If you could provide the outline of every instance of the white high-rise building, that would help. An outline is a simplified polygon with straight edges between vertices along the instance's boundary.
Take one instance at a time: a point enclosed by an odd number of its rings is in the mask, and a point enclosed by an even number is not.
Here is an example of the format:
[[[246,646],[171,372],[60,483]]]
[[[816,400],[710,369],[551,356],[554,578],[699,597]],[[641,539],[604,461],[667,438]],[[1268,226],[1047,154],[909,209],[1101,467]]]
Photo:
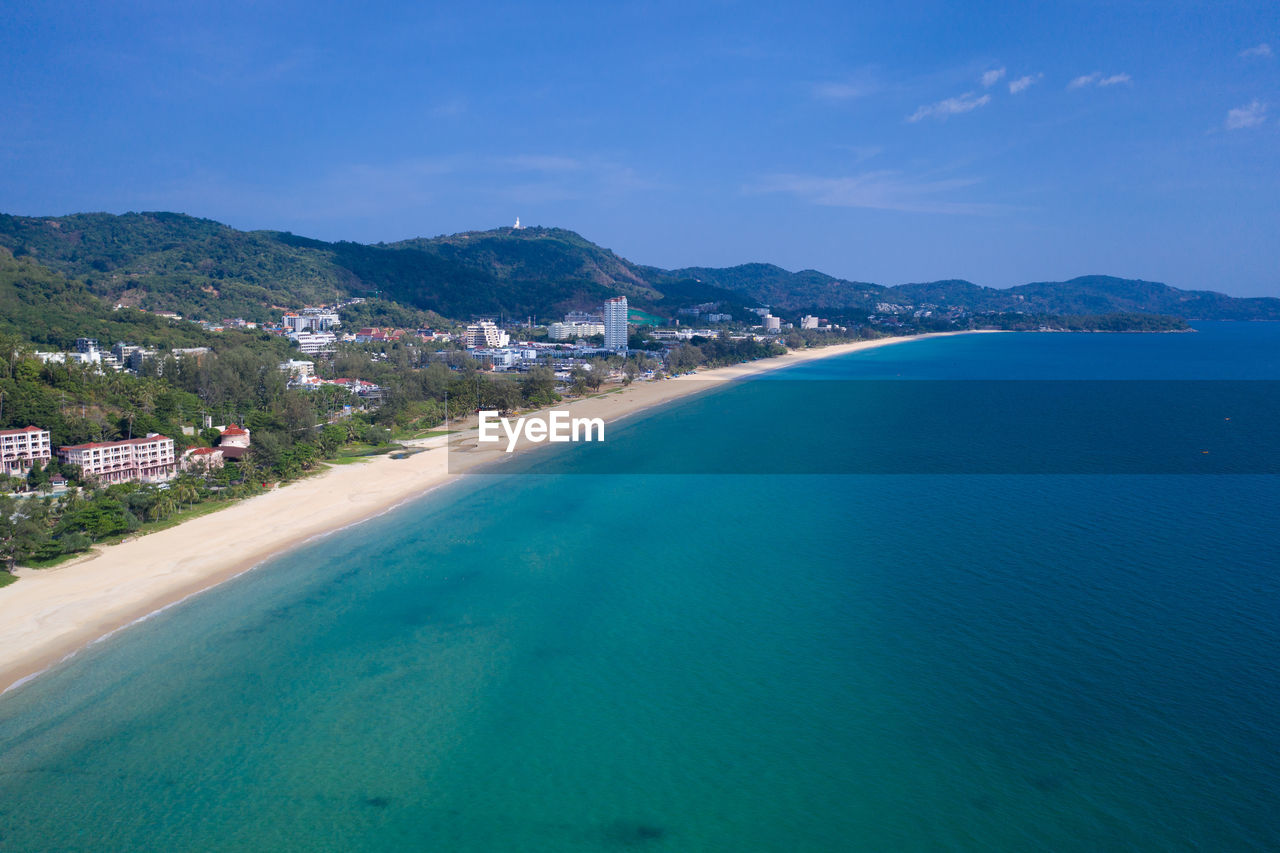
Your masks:
[[[604,305],[605,347],[623,353],[627,352],[627,329],[628,303],[626,297],[616,297],[606,301]]]

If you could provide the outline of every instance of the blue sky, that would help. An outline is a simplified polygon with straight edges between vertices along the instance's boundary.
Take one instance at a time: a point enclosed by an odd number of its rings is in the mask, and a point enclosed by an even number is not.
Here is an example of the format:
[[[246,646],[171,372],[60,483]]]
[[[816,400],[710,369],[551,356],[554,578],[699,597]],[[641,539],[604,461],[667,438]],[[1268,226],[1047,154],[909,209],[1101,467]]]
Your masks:
[[[525,223],[567,227],[637,262],[669,267],[762,261],[887,284],[957,277],[996,287],[1103,272],[1237,294],[1280,295],[1280,16],[1274,2],[818,3],[695,2],[503,4],[133,4],[0,2],[0,77],[4,105],[0,136],[0,211],[40,216],[82,211],[178,210],[234,225],[369,242]]]

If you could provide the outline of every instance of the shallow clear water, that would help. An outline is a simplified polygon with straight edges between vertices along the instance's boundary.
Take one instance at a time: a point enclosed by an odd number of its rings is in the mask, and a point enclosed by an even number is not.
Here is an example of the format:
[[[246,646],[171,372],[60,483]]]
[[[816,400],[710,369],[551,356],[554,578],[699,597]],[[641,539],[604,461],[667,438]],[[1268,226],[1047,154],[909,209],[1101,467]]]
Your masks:
[[[1274,849],[1280,842],[1280,622],[1280,582],[1273,538],[1280,521],[1280,487],[1275,476],[813,475],[541,475],[474,476],[402,509],[314,543],[117,635],[0,700],[0,849],[873,850]],[[1196,335],[993,335],[914,342],[798,368],[808,378],[1280,378],[1280,327],[1212,324]],[[761,450],[723,427],[771,393],[762,380],[728,394],[695,398],[622,426],[607,446],[659,455],[679,443],[716,441],[741,454],[746,472]]]

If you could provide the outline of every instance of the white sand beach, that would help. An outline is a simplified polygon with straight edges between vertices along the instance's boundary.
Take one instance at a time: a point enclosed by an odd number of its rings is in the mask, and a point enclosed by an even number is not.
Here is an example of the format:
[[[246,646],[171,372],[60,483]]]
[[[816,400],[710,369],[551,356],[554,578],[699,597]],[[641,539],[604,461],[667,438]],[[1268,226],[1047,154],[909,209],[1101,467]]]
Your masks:
[[[52,569],[18,569],[18,582],[0,590],[0,692],[22,682],[101,637],[194,594],[210,588],[306,540],[368,518],[440,486],[459,474],[446,464],[445,441],[467,441],[468,432],[414,442],[427,450],[399,459],[379,455],[366,462],[334,466],[323,472],[167,529],[109,546],[99,546],[88,556]],[[607,422],[727,382],[805,362],[936,335],[913,338],[891,338],[794,352],[777,358],[716,369],[657,382],[636,383],[617,392],[556,405],[578,417],[601,417]],[[495,448],[469,452],[468,466],[502,458],[503,449]]]

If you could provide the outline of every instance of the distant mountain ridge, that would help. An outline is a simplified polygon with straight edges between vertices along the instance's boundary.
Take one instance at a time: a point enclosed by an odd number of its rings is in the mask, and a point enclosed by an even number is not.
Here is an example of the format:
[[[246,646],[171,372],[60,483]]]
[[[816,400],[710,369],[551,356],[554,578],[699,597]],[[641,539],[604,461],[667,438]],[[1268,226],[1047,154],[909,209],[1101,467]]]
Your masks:
[[[716,301],[732,311],[767,304],[779,313],[811,312],[854,319],[875,310],[877,304],[946,306],[976,312],[1012,311],[1069,315],[1127,312],[1171,315],[1187,319],[1280,320],[1280,298],[1238,298],[1208,291],[1185,291],[1159,283],[1097,275],[997,289],[957,280],[889,286],[844,280],[813,270],[791,272],[771,264],[753,263],[724,268],[691,267],[674,271],[635,264],[569,230],[555,228],[506,228],[376,244],[322,241],[275,231],[243,232],[213,221],[174,213],[88,214],[55,217],[0,216],[0,247],[83,282],[92,293],[110,302],[213,319],[268,319],[286,307],[370,294],[463,320],[480,314],[548,320],[571,309],[594,307],[607,297],[624,294],[635,307],[670,318],[682,307]]]
[[[1162,283],[1100,275],[1083,276],[1060,282],[1038,282],[1006,288],[992,288],[959,279],[889,286],[843,280],[810,269],[793,273],[769,264],[747,264],[724,269],[690,268],[667,273],[672,276],[689,275],[747,296],[759,302],[786,310],[872,308],[878,302],[918,306],[922,304],[955,306],[981,312],[1014,311],[1061,314],[1102,314],[1124,312],[1161,314],[1189,319],[1250,320],[1280,320],[1280,297],[1232,297],[1218,292],[1181,290]]]

